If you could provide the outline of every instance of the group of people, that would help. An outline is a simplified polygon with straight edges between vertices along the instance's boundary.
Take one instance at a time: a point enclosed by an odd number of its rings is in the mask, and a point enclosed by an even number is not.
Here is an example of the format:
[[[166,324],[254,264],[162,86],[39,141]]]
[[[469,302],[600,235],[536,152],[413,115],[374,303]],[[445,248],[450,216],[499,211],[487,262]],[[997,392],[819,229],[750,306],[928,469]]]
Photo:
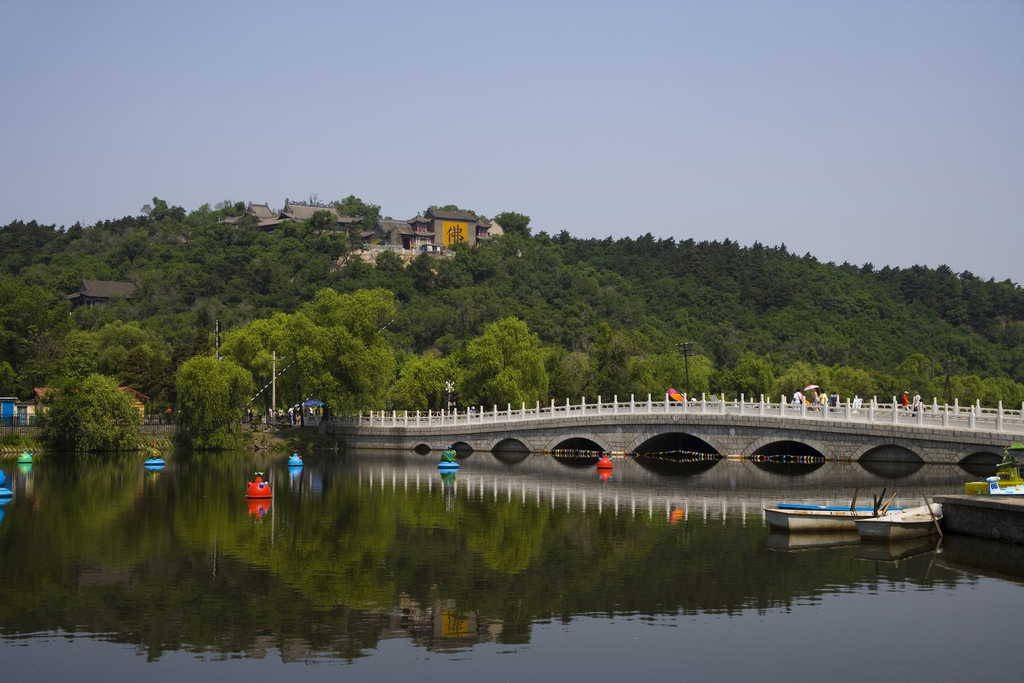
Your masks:
[[[818,409],[823,406],[835,407],[838,406],[839,398],[836,393],[827,394],[824,390],[819,391],[819,388],[812,388],[813,395],[806,395],[801,391],[798,390],[794,392],[792,400],[792,405],[797,406],[804,404],[812,407]]]
[[[923,403],[920,394],[916,392],[912,399],[909,398],[908,391],[904,391],[900,402],[903,409],[912,411],[915,413],[923,407]]]

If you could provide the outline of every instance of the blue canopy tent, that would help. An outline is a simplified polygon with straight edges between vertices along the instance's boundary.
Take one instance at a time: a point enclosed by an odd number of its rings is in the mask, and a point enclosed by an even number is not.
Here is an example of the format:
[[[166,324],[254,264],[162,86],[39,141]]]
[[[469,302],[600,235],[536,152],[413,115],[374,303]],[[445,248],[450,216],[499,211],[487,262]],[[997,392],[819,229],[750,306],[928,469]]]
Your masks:
[[[305,401],[302,405],[305,407],[319,406],[323,406],[324,404],[322,401],[313,399]]]

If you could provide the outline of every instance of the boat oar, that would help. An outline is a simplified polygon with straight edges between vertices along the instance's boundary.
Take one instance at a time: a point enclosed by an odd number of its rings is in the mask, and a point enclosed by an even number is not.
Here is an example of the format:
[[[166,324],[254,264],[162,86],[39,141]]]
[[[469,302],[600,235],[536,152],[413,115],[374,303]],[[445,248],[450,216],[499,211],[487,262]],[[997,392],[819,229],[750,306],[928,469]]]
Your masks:
[[[936,529],[938,531],[940,538],[943,538],[944,536],[934,512],[926,496],[923,493],[922,495]]]
[[[885,515],[889,507],[898,495],[898,489],[888,501],[879,508],[879,514]]]
[[[855,488],[855,490],[850,509],[851,512],[854,512],[855,510],[856,503],[859,490],[859,486]]]
[[[873,516],[877,517],[879,514],[879,506],[881,502],[884,498],[887,488],[883,488],[880,497],[874,500],[873,509]]]

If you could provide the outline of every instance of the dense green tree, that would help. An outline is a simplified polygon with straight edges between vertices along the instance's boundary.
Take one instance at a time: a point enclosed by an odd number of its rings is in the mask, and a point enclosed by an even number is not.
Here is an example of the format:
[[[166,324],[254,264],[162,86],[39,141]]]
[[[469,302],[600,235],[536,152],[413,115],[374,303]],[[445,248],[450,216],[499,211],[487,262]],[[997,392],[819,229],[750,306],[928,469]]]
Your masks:
[[[447,407],[446,398],[446,381],[453,381],[457,389],[461,386],[462,371],[452,357],[442,358],[435,354],[428,353],[422,356],[412,356],[402,364],[397,381],[390,389],[389,394],[391,405],[400,410],[438,410]]]
[[[177,406],[176,416],[177,428],[176,438],[186,447],[198,450],[219,450],[239,447],[242,441],[241,424],[242,415],[254,390],[251,373],[230,359],[217,360],[207,356],[199,356],[188,360],[180,366],[176,374]]]
[[[142,416],[133,402],[133,397],[127,392],[119,390],[117,379],[98,374],[92,374],[80,381],[68,381],[49,394],[47,410],[41,420],[42,436],[49,449],[60,451],[84,452],[93,451],[122,451],[138,449]]]
[[[481,336],[473,340],[467,345],[463,359],[464,378],[462,394],[467,405],[511,405],[532,404],[539,400],[545,400],[550,385],[544,362],[544,355],[537,335],[530,332],[526,322],[510,317],[486,326]]]
[[[510,211],[506,211],[495,216],[494,219],[502,228],[505,234],[511,235],[513,234],[522,237],[530,237],[530,217],[526,215]]]

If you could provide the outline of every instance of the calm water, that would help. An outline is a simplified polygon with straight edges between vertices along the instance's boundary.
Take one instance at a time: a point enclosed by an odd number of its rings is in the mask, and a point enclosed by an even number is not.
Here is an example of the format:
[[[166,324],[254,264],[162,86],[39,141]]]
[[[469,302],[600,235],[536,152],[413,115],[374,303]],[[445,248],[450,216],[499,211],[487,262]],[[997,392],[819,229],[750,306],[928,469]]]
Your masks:
[[[466,458],[454,480],[444,481],[436,469],[437,454],[309,454],[304,470],[289,473],[285,457],[238,454],[174,458],[161,472],[146,472],[139,459],[93,458],[67,466],[43,459],[29,469],[0,461],[16,494],[0,518],[0,670],[4,681],[68,678],[82,681],[213,679],[231,682],[276,675],[299,680],[382,679],[413,675],[419,680],[600,680],[639,675],[655,680],[974,680],[1001,675],[1017,679],[1020,614],[1024,613],[1024,548],[962,538],[867,547],[848,537],[791,537],[769,534],[760,507],[782,500],[847,503],[855,487],[866,497],[899,487],[898,504],[920,504],[920,495],[959,491],[971,475],[955,468],[926,466],[913,471],[865,471],[856,465],[776,466],[727,461],[660,473],[620,460],[606,482],[591,468],[573,468],[537,455],[510,465],[482,452]],[[270,505],[246,502],[245,483],[256,469],[268,472],[276,495]]]

